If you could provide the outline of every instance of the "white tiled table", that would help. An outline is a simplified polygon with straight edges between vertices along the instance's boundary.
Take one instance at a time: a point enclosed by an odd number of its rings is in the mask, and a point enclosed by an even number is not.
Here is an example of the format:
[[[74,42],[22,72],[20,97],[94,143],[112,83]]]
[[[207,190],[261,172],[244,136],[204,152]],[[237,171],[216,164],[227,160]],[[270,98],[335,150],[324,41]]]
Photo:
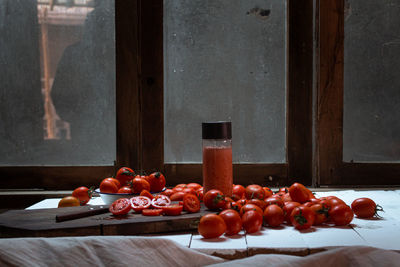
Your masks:
[[[326,226],[314,227],[308,230],[299,231],[290,226],[285,225],[277,229],[264,227],[261,231],[255,234],[246,234],[242,231],[237,235],[230,237],[225,236],[215,239],[204,239],[200,235],[187,233],[183,234],[159,235],[154,235],[148,238],[160,237],[172,240],[182,245],[208,254],[220,256],[227,258],[239,258],[261,253],[281,253],[295,255],[307,255],[311,253],[336,247],[362,245],[394,250],[400,251],[400,207],[400,190],[369,190],[367,191],[343,190],[336,191],[316,192],[317,197],[332,195],[339,197],[345,201],[349,206],[354,199],[361,197],[369,197],[382,206],[385,211],[379,214],[384,218],[367,220],[354,218],[350,226],[340,227],[330,227]],[[47,199],[29,207],[27,209],[51,208],[56,207],[60,199]],[[104,204],[99,197],[95,197],[87,204],[92,205],[100,205]]]

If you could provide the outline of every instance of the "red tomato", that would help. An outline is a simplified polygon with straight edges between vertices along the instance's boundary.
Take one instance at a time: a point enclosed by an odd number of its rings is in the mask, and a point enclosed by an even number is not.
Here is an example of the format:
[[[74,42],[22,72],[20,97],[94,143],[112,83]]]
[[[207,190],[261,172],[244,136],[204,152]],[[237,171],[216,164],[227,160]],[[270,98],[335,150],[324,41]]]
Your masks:
[[[250,204],[254,204],[261,208],[264,212],[264,210],[267,206],[267,204],[264,200],[256,199],[251,199],[246,203]]]
[[[137,212],[141,212],[141,211],[150,207],[151,203],[151,202],[150,198],[143,196],[135,196],[137,197],[132,197],[130,200],[131,205],[133,210]]]
[[[242,209],[242,204],[238,201],[234,201],[230,203],[230,205],[229,209],[232,209],[238,212],[239,214],[241,207]]]
[[[142,178],[136,177],[138,178],[134,178],[131,183],[131,186],[133,193],[141,193],[142,190],[145,190],[150,191],[150,184],[143,178]]]
[[[164,195],[156,195],[151,201],[151,206],[155,208],[162,208],[171,204],[171,201],[169,197]]]
[[[283,202],[289,202],[293,201],[291,198],[289,193],[285,193],[282,197]]]
[[[310,228],[314,223],[315,218],[314,211],[310,209],[312,208],[302,206],[296,207],[295,207],[292,212],[290,217],[291,223],[295,228],[299,230],[306,229]]]
[[[284,204],[283,200],[281,198],[272,196],[266,199],[265,200],[265,201],[268,207],[268,205],[270,205],[275,204],[282,208],[283,208]]]
[[[114,215],[124,215],[128,213],[131,209],[131,204],[129,199],[127,198],[121,198],[114,201],[109,208],[109,211]]]
[[[131,188],[128,186],[123,186],[120,188],[119,189],[117,193],[124,194],[131,194],[133,193]]]
[[[310,208],[314,211],[315,215],[314,225],[319,225],[327,221],[329,215],[328,210],[329,212],[329,208],[328,207],[321,204],[313,204]]]
[[[100,184],[100,192],[105,193],[117,193],[119,189],[117,185],[111,180],[108,180],[111,178],[105,178]]]
[[[155,198],[154,197],[148,190],[142,190],[140,194],[140,196],[145,196],[150,198],[151,199]]]
[[[190,188],[192,188],[196,191],[201,188],[202,188],[202,185],[201,185],[197,183],[190,183],[185,187]]]
[[[278,192],[281,193],[285,194],[289,192],[289,188],[287,187],[284,187],[280,188]]]
[[[270,226],[272,227],[276,227],[281,225],[283,223],[284,219],[284,213],[282,209],[277,205],[273,204],[266,207],[266,208],[264,211],[264,222]]]
[[[227,209],[218,214],[221,216],[224,221],[226,225],[226,229],[225,234],[228,235],[234,235],[238,233],[239,233],[242,228],[242,221],[240,216],[238,212],[234,210],[230,209]]]
[[[196,195],[197,195],[200,201],[203,201],[204,195],[204,191],[202,186],[201,188],[200,188],[196,191]]]
[[[200,210],[200,202],[197,196],[193,194],[186,194],[183,198],[183,209],[191,213],[199,212]]]
[[[198,231],[200,235],[201,235],[205,238],[216,238],[224,234],[227,228],[226,224],[223,218],[219,215],[210,213],[205,215],[201,217],[198,227]]]
[[[179,184],[174,187],[175,188],[186,188],[187,186],[187,184],[182,184],[184,183],[180,184]]]
[[[273,194],[272,190],[268,187],[263,187],[265,194],[264,198],[267,198],[273,195]]]
[[[245,190],[245,195],[246,199],[255,199],[253,198],[259,199],[263,199],[265,198],[265,194],[264,190],[261,186],[256,184],[251,184],[253,185],[248,185]]]
[[[154,172],[149,175],[146,180],[148,181],[150,185],[150,190],[148,191],[155,192],[159,192],[163,190],[166,184],[166,180],[163,174],[159,172]]]
[[[170,197],[171,201],[182,201],[185,194],[184,192],[180,191],[181,192],[176,192],[171,195]]]
[[[304,203],[310,199],[310,190],[309,190],[303,185],[299,183],[295,183],[290,186],[289,191],[290,196],[293,201],[301,203],[301,204]]]
[[[245,206],[243,205],[247,204],[248,200],[244,198],[241,199],[237,201],[240,205],[241,203],[241,206]]]
[[[120,182],[116,179],[111,177],[103,179],[103,182],[105,180],[113,182],[119,189],[121,186]]]
[[[206,207],[211,210],[219,210],[225,207],[226,201],[225,203],[225,198],[220,190],[214,189],[210,189],[212,190],[207,191],[203,198],[203,201]]]
[[[232,194],[232,198],[237,200],[243,198],[243,197],[245,193],[245,188],[241,185],[234,185],[233,187]]]
[[[160,216],[162,214],[163,210],[161,209],[146,209],[142,210],[142,215],[147,216]]]
[[[336,226],[341,226],[348,225],[352,220],[354,216],[352,209],[348,206],[344,204],[338,204],[340,205],[333,206],[329,211],[329,216],[330,218]]]
[[[242,217],[242,225],[245,231],[250,234],[253,233],[260,231],[261,227],[262,227],[263,217],[260,213],[254,210],[250,210],[246,212],[245,212]]]
[[[306,202],[300,205],[307,207],[310,207],[314,205],[315,204],[309,201]]]
[[[241,216],[245,215],[243,214],[250,210],[253,210],[257,212],[262,216],[263,216],[263,210],[261,210],[261,208],[254,204],[245,204],[240,210],[240,216]]]
[[[133,179],[135,175],[134,171],[130,168],[126,167],[121,167],[117,172],[115,178],[120,182],[121,186],[127,185],[129,181]]]
[[[93,188],[88,188],[83,186],[77,188],[72,192],[72,196],[73,196],[79,199],[80,203],[80,205],[84,205],[87,203],[88,203],[92,196],[93,192]]]
[[[190,193],[188,194],[194,194],[195,195],[196,194],[196,190],[195,190],[192,188],[185,188],[181,191],[184,192],[186,194]]]
[[[351,207],[355,215],[360,218],[369,218],[375,216],[375,215],[379,217],[379,216],[376,211],[383,211],[382,207],[376,204],[372,199],[366,198],[358,198],[352,202]]]
[[[342,200],[336,197],[331,197],[327,199],[328,204],[329,202],[328,206],[333,207],[337,205],[346,205],[346,203]]]
[[[284,206],[283,205],[283,209],[286,223],[287,222],[290,223],[290,218],[291,212],[292,212],[294,208],[300,206],[301,204],[297,202],[293,202],[294,201],[290,202],[286,202]]]
[[[167,189],[165,190],[159,194],[165,195],[169,197],[175,192],[171,189]]]
[[[165,206],[162,208],[163,212],[164,215],[171,216],[176,216],[180,215],[183,209],[183,207],[182,205],[174,204],[175,205],[171,205]]]

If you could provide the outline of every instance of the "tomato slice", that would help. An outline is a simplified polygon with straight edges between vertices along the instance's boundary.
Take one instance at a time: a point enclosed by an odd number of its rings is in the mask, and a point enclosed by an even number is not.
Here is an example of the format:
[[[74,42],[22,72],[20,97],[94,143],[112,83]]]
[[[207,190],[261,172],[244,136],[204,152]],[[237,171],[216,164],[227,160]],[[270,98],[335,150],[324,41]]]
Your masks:
[[[165,195],[156,195],[151,201],[152,208],[153,207],[157,209],[162,208],[171,204],[171,201],[169,197]]]
[[[175,216],[180,215],[183,209],[183,206],[175,204],[173,205],[166,206],[162,208],[164,214],[170,216]]]
[[[142,215],[147,216],[160,216],[162,214],[163,210],[161,209],[146,209],[142,210]]]
[[[132,197],[130,200],[131,206],[133,210],[137,212],[141,212],[141,211],[150,207],[151,202],[150,198],[149,198],[145,196],[135,196],[137,197]]]
[[[124,215],[128,213],[131,209],[131,204],[129,199],[127,198],[121,198],[114,201],[109,208],[109,211],[114,215]]]
[[[183,209],[189,212],[190,213],[194,213],[200,211],[200,202],[197,196],[193,194],[186,194],[183,199]]]

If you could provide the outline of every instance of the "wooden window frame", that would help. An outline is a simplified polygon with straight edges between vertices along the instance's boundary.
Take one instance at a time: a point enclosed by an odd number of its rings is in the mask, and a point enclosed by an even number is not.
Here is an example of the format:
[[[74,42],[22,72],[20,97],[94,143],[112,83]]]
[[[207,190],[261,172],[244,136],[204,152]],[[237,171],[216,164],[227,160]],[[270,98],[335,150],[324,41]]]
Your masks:
[[[102,178],[114,175],[117,168],[128,165],[136,170],[162,170],[167,177],[169,185],[190,181],[201,182],[201,164],[164,164],[163,89],[163,0],[116,0],[115,12],[116,18],[116,102],[117,159],[113,166],[100,166],[14,167],[0,167],[0,188],[14,189],[27,188],[54,189],[70,189],[83,185],[98,185]],[[312,184],[312,98],[313,74],[313,0],[288,0],[288,50],[287,127],[287,164],[234,164],[234,182],[243,184],[256,183],[272,186],[284,186],[296,181],[308,185]]]
[[[368,186],[399,185],[400,169],[400,164],[392,163],[351,163],[343,162],[343,112],[344,104],[343,100],[344,84],[344,0],[327,1],[323,0],[317,0],[318,11],[319,31],[319,44],[317,52],[318,58],[317,74],[316,121],[316,157],[315,168],[317,169],[316,184],[323,186]]]

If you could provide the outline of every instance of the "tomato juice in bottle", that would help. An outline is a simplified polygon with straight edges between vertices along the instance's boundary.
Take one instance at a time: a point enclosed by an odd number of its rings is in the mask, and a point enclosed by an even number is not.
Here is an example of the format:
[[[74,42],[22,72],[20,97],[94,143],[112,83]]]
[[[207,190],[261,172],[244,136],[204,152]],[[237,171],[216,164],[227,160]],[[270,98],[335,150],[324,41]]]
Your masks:
[[[208,190],[215,189],[222,191],[225,196],[231,196],[232,194],[233,177],[232,164],[232,152],[231,129],[231,122],[208,122],[202,124],[203,136],[203,179],[204,195]]]

